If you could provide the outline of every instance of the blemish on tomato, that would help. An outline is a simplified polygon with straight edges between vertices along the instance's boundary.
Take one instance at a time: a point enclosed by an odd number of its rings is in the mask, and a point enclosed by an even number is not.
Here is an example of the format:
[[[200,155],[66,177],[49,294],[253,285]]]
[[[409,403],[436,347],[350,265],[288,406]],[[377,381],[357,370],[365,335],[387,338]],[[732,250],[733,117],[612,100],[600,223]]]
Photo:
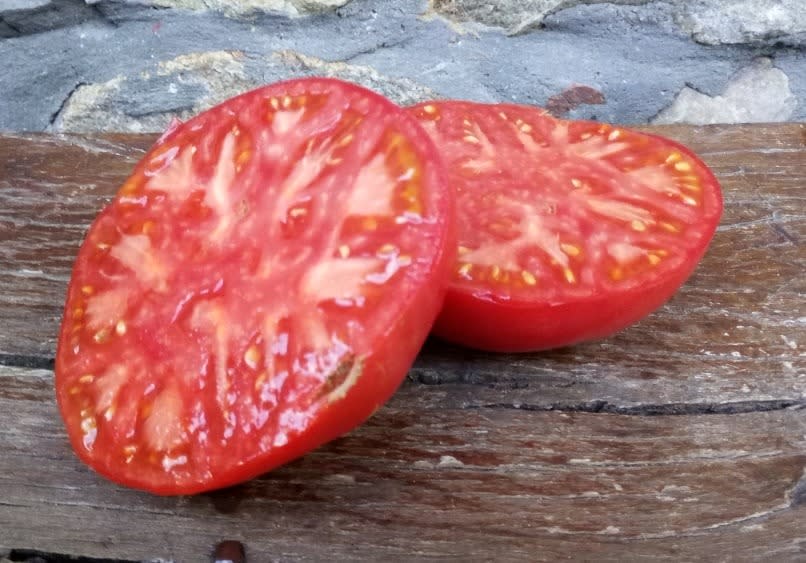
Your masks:
[[[692,167],[690,163],[686,161],[679,161],[674,164],[674,168],[678,171],[682,172],[686,172],[691,171]]]
[[[348,391],[356,384],[363,372],[363,359],[351,357],[344,359],[338,366],[328,377],[324,383],[323,389],[327,394],[327,399],[330,404],[346,397]]]
[[[621,131],[617,129],[615,129],[608,135],[607,139],[610,141],[614,141],[618,139],[621,135]]]
[[[564,271],[563,271],[565,279],[569,284],[572,284],[576,283],[576,277],[573,271],[569,268],[564,268]]]
[[[81,288],[81,292],[85,295],[92,295],[94,292],[94,287],[90,285],[83,285]]]
[[[435,106],[428,104],[430,105],[427,105],[423,106],[423,111],[427,114],[431,115],[435,115],[437,113],[437,109]]]
[[[467,279],[471,279],[470,273],[473,267],[472,263],[464,263],[457,269],[457,273],[461,276]]]
[[[116,324],[115,327],[115,331],[118,336],[122,336],[126,334],[127,330],[127,326],[126,324],[123,320],[119,320]]]

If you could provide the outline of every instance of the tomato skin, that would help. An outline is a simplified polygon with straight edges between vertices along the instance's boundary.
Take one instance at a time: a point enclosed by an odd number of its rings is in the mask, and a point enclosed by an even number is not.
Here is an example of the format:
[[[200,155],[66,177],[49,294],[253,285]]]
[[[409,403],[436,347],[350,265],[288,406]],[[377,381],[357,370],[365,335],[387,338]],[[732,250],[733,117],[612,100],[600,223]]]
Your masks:
[[[335,79],[300,79],[273,84],[233,98],[183,124],[173,125],[142,159],[110,205],[97,215],[79,251],[68,288],[56,357],[55,382],[57,400],[73,450],[82,461],[113,482],[161,495],[192,494],[237,484],[286,463],[358,426],[388,400],[405,376],[429,332],[444,299],[448,274],[455,260],[456,234],[453,202],[435,146],[414,119],[380,95]],[[258,371],[280,377],[268,363],[269,337],[256,331],[271,311],[283,312],[282,321],[290,326],[275,361],[288,364],[275,411],[260,404]],[[316,194],[313,179],[295,173],[302,165],[285,157],[273,137],[307,127],[315,132],[295,143],[309,160],[322,153],[320,168],[335,179]],[[354,285],[366,289],[361,306],[335,303],[327,285],[339,285],[339,265],[354,260],[387,265],[386,271],[371,265]],[[305,238],[313,203],[335,200],[342,206],[316,216],[335,223],[315,239]],[[327,262],[322,283],[316,283],[317,261],[301,266],[299,257],[323,249],[343,251],[336,240],[349,242],[357,255],[320,253]],[[249,156],[263,152],[271,157],[260,181],[239,179],[241,167],[250,174]],[[326,114],[314,128],[303,121],[323,107],[337,110],[352,119],[347,130]],[[412,253],[407,262],[385,250],[358,256],[361,244],[374,249],[373,237]],[[250,405],[265,426],[243,429],[242,417],[229,429],[226,403],[240,418]],[[369,198],[373,226],[361,227],[361,197],[354,206],[353,192]],[[338,353],[336,367],[309,372],[304,362],[324,362]],[[318,324],[327,329],[326,348],[317,348],[316,330],[294,329]],[[387,226],[383,209],[410,204],[418,211],[389,216]],[[396,165],[411,167],[389,187],[381,170],[393,173]],[[265,112],[286,120],[255,123],[246,121]],[[322,289],[324,296],[308,307],[305,295]],[[229,183],[218,182],[233,157]],[[183,158],[203,160],[195,173]],[[357,164],[346,156],[356,151],[367,158]],[[226,213],[215,213],[230,198],[234,203]],[[162,176],[170,179],[154,189],[147,186]],[[279,228],[272,218],[282,203],[282,211]],[[267,339],[253,353],[254,337]],[[275,189],[280,197],[261,195],[263,190]],[[273,266],[261,274],[261,258]],[[281,201],[293,189],[299,197]],[[387,321],[381,326],[373,317],[380,314]],[[205,410],[191,413],[191,402]],[[411,224],[390,219],[415,218]]]
[[[667,302],[689,277],[706,251],[718,225],[723,205],[719,184],[711,171],[687,147],[666,138],[593,122],[555,120],[538,108],[508,104],[489,105],[458,101],[426,102],[410,108],[440,146],[449,171],[449,180],[458,193],[460,255],[446,299],[432,333],[447,341],[478,349],[500,352],[529,352],[569,346],[580,342],[604,338],[635,323]],[[549,286],[555,292],[542,294],[489,281],[503,269],[486,270],[486,278],[469,280],[462,273],[478,267],[470,258],[463,262],[461,246],[478,244],[486,207],[494,206],[481,198],[512,182],[532,192],[533,202],[539,202],[544,192],[552,205],[547,215],[568,213],[583,204],[564,195],[582,183],[576,177],[591,173],[584,165],[576,169],[573,162],[585,163],[574,153],[551,152],[558,129],[582,144],[597,135],[615,143],[632,143],[635,149],[626,149],[623,154],[649,160],[662,153],[675,156],[668,168],[675,168],[668,177],[690,175],[699,186],[696,220],[684,226],[679,244],[666,237],[667,244],[672,244],[676,262],[650,274],[640,274],[639,282],[623,285],[588,282],[591,288],[585,293],[564,290],[564,281],[540,279],[524,270],[524,278],[532,285]],[[581,238],[608,237],[604,219],[600,225],[589,217],[581,222],[587,233]],[[640,240],[647,225],[642,223],[638,234],[626,229],[616,235],[626,241]],[[526,153],[546,149],[545,162]],[[543,185],[529,175],[546,169]],[[461,170],[470,161],[475,170],[467,175]],[[495,126],[489,125],[498,114],[504,119]],[[520,240],[511,229],[502,236]],[[604,274],[593,269],[587,280]],[[518,126],[516,140],[509,125]],[[570,190],[556,185],[566,181]],[[583,276],[575,271],[577,284]],[[608,148],[604,143],[596,149]]]
[[[688,277],[688,273],[682,270],[678,275],[664,279],[662,283],[636,291],[600,296],[582,301],[573,301],[561,303],[539,303],[496,301],[461,291],[449,291],[433,329],[433,334],[447,341],[482,350],[511,353],[540,351],[569,346],[583,342],[605,338],[637,322],[667,302]]]

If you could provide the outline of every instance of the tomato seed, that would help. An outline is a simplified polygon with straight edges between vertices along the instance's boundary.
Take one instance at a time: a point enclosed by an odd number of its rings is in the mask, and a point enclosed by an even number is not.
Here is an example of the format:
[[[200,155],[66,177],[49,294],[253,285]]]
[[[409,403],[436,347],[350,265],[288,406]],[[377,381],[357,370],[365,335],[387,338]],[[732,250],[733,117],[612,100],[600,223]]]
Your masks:
[[[645,231],[647,226],[643,221],[637,220],[633,220],[630,224],[631,228],[636,231],[641,232]]]
[[[530,272],[522,269],[521,273],[521,277],[526,284],[530,286],[536,285],[537,281],[536,277]]]
[[[261,359],[261,355],[259,351],[255,345],[251,345],[246,351],[244,355],[244,360],[247,365],[252,369],[257,369],[259,363]]]

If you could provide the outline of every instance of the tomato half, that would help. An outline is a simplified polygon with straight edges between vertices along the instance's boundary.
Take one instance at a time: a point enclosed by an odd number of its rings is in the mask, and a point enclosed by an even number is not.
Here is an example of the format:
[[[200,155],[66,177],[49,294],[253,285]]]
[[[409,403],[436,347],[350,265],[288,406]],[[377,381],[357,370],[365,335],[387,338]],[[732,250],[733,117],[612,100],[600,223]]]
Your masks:
[[[488,105],[457,101],[425,103],[410,109],[440,148],[458,199],[459,254],[443,309],[435,325],[434,334],[457,343],[495,351],[524,351],[546,349],[604,337],[637,321],[667,301],[692,272],[711,239],[721,215],[722,199],[718,183],[708,168],[685,147],[666,139],[600,123],[556,120],[538,108],[513,105]]]
[[[73,446],[80,458],[112,481],[162,494],[192,493],[230,485],[258,475],[352,429],[386,401],[402,380],[431,327],[444,297],[445,282],[455,257],[453,202],[431,141],[412,117],[375,93],[337,80],[311,79],[278,83],[236,97],[168,131],[141,161],[110,204],[94,221],[78,254],[68,291],[56,362],[56,385],[59,404]]]

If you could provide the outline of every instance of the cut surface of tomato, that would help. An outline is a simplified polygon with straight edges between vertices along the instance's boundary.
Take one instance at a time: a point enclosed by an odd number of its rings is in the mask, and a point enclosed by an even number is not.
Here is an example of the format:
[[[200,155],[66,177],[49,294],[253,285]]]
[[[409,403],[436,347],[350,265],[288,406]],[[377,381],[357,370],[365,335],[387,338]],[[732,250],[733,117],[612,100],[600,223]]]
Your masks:
[[[633,323],[666,302],[691,273],[705,251],[720,219],[722,204],[720,188],[711,171],[685,147],[667,139],[601,123],[557,120],[536,107],[446,101],[421,104],[410,109],[439,147],[457,197],[458,255],[445,304],[433,330],[439,337],[465,345],[495,351],[529,351],[558,347],[607,336]]]
[[[193,493],[227,486],[258,475],[354,428],[389,398],[404,377],[437,315],[455,255],[453,203],[432,143],[413,118],[375,93],[337,80],[305,79],[274,84],[236,97],[166,132],[141,161],[109,206],[98,215],[78,253],[68,290],[56,361],[56,388],[59,405],[74,449],[82,460],[113,481],[161,494]]]

